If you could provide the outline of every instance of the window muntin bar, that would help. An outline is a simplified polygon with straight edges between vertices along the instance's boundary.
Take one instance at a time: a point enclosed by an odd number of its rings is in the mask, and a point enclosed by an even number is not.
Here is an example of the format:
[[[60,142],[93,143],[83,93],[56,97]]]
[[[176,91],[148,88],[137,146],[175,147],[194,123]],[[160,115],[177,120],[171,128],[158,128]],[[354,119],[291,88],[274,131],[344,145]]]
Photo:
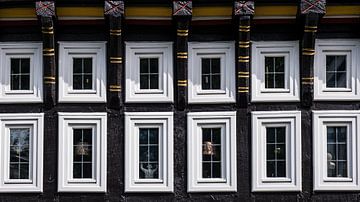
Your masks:
[[[327,55],[326,58],[326,87],[331,88],[345,88],[347,87],[347,83],[346,60],[346,55]]]

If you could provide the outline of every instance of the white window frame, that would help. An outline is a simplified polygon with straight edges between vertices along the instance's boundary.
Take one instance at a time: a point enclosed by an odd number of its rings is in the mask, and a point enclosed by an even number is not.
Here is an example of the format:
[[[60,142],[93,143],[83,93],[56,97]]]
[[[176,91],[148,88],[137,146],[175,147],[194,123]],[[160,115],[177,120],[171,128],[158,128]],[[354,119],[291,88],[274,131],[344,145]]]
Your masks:
[[[59,136],[58,171],[58,192],[106,192],[107,184],[106,186],[107,162],[107,113],[105,112],[83,113],[59,112]],[[94,137],[93,138],[93,179],[73,179],[72,167],[73,151],[73,128],[93,128]]]
[[[9,114],[0,114],[0,175],[0,193],[20,193],[18,192],[28,193],[43,192],[43,140],[44,136],[43,132],[44,122],[44,117],[43,113],[30,113],[26,114],[13,113]],[[9,128],[21,128],[23,127],[29,127],[31,132],[29,146],[30,146],[29,155],[30,162],[29,167],[29,173],[30,179],[9,179],[9,148]]]
[[[235,80],[235,43],[232,41],[228,42],[190,42],[188,46],[188,103],[236,103]],[[221,89],[217,90],[203,90],[201,85],[202,81],[202,77],[201,58],[210,58],[212,57],[221,58],[220,64],[221,82]]]
[[[125,69],[126,79],[126,94],[125,101],[129,103],[171,103],[174,101],[173,94],[173,42],[125,42],[126,50],[126,60]],[[159,89],[140,89],[140,68],[139,61],[141,57],[159,58]]]
[[[321,101],[325,100],[342,101],[347,101],[360,100],[360,58],[360,40],[342,39],[316,39],[315,47],[316,53],[314,60],[314,100]],[[345,88],[326,88],[326,55],[346,55],[347,87]]]
[[[188,161],[187,170],[188,174],[187,191],[190,192],[236,192],[237,190],[236,152],[236,112],[232,111],[223,111],[221,112],[189,112],[187,116],[187,146],[187,155]],[[222,166],[222,178],[207,179],[202,177],[202,128],[215,127],[221,126],[222,132]]]
[[[360,165],[359,167],[360,159],[360,137],[359,139],[360,131],[360,110],[324,110],[320,111],[313,111],[313,183],[314,191],[360,191]],[[347,147],[348,157],[348,175],[351,177],[345,178],[327,177],[327,126],[346,126],[348,129]]]
[[[39,103],[43,102],[42,96],[43,90],[43,84],[42,80],[43,76],[42,54],[42,43],[26,42],[19,42],[15,43],[0,43],[0,84],[0,103]],[[11,64],[10,62],[11,58],[30,58],[30,90],[10,90],[10,81]]]
[[[252,192],[285,192],[302,191],[301,161],[301,111],[254,111],[252,114],[252,168]],[[266,177],[266,126],[277,127],[286,126],[286,169],[287,177],[272,178]]]
[[[255,42],[252,42],[252,48],[251,77],[251,102],[296,102],[300,101],[299,91],[300,93],[299,74],[299,41],[259,41]],[[284,69],[284,75],[285,83],[284,82],[285,89],[280,89],[275,88],[273,89],[265,89],[265,56],[285,56]]]
[[[59,42],[59,97],[58,99],[60,103],[102,103],[106,102],[106,42]],[[92,70],[93,77],[92,84],[94,89],[88,90],[73,90],[72,84],[73,82],[73,59],[78,57],[92,58],[93,72]]]
[[[173,162],[173,112],[125,112],[125,192],[168,192],[172,193],[174,191]],[[139,128],[145,128],[160,128],[159,133],[159,168],[158,166],[159,179],[139,179],[138,173],[139,159]]]

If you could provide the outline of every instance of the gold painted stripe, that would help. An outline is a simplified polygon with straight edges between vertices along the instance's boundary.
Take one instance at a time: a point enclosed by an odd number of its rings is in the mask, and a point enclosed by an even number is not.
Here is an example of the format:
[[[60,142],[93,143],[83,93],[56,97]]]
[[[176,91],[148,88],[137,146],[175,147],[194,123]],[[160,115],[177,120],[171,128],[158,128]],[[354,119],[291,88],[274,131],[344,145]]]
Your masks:
[[[186,87],[188,85],[186,84],[176,84],[181,87]]]
[[[52,81],[44,81],[44,84],[56,84],[56,82]]]
[[[238,78],[249,78],[249,75],[238,75]]]
[[[238,56],[238,59],[249,59],[251,57],[249,56]]]
[[[249,45],[241,45],[240,43],[239,48],[249,48],[251,46]]]
[[[302,80],[314,80],[314,78],[312,77],[306,77],[302,78]]]
[[[349,6],[326,6],[326,12],[325,16],[338,16],[355,15],[360,15],[360,5],[353,5]]]
[[[307,85],[313,85],[313,82],[302,82],[302,84]]]
[[[250,32],[250,29],[239,29],[239,32]]]
[[[317,29],[317,26],[305,26],[305,29]]]
[[[44,48],[43,51],[46,52],[50,52],[54,51],[54,48]]]
[[[193,7],[193,17],[202,17],[217,16],[221,17],[228,16],[232,16],[232,12],[233,8],[230,6],[218,6],[214,7],[209,6],[206,6],[202,7]]]
[[[56,78],[51,76],[46,76],[45,75],[44,80],[56,80]]]
[[[122,57],[110,57],[110,60],[122,60]]]
[[[245,60],[239,59],[238,62],[245,63],[247,63],[251,61],[249,60]]]
[[[110,63],[113,64],[121,64],[122,62],[123,61],[115,60],[110,60]]]
[[[302,52],[302,55],[305,55],[310,56],[315,55],[315,52]]]
[[[189,30],[185,29],[177,29],[177,32],[182,33],[188,33]]]
[[[121,92],[122,89],[109,89],[110,92]]]
[[[238,90],[239,93],[248,93],[250,91],[246,90]]]
[[[309,48],[304,48],[301,50],[311,52],[315,52],[315,49]]]
[[[53,27],[42,27],[42,30],[46,30],[50,31],[53,30]]]
[[[186,52],[177,52],[177,55],[188,55],[188,53]]]
[[[147,17],[171,17],[172,15],[172,8],[170,7],[144,7],[138,6],[136,7],[126,7],[125,12],[125,16],[128,17],[140,17],[138,16]]]
[[[185,56],[177,56],[177,58],[182,59],[187,59],[189,57]]]
[[[178,83],[187,83],[187,80],[178,80]]]
[[[248,87],[238,87],[239,90],[248,90],[250,88]]]
[[[297,6],[255,6],[255,15],[258,16],[296,16],[297,12]]]
[[[313,30],[305,29],[304,32],[317,32],[317,30]]]
[[[42,31],[43,34],[54,34],[54,32],[52,31]]]
[[[250,44],[250,41],[239,41],[239,44],[246,45]]]
[[[245,26],[241,25],[240,24],[239,29],[250,29],[251,26]]]
[[[110,29],[110,32],[119,33],[121,33],[121,29]]]
[[[121,36],[121,33],[110,33],[111,36]]]
[[[121,86],[119,85],[110,85],[109,88],[112,89],[121,89]]]
[[[242,71],[238,72],[238,74],[250,75],[249,74],[249,72],[240,72]]]
[[[177,36],[182,36],[183,37],[188,36],[187,32],[186,34],[178,33],[177,32]]]
[[[52,53],[43,53],[43,56],[54,56],[56,54]]]
[[[58,7],[56,8],[57,16],[60,17],[99,17],[103,18],[104,16],[104,12],[103,7]]]

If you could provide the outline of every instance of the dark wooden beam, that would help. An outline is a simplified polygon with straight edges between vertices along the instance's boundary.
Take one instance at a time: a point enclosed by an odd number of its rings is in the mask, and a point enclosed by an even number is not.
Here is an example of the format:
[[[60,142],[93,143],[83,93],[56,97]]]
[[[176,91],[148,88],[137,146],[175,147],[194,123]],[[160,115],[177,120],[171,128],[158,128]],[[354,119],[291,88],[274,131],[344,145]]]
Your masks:
[[[313,102],[314,86],[314,76],[313,72],[314,66],[315,44],[316,35],[319,22],[325,13],[325,0],[301,0],[300,7],[301,15],[304,20],[304,30],[302,39],[301,44],[301,57],[300,61],[301,83],[301,102],[304,107],[311,107]]]
[[[114,109],[118,109],[122,106],[123,100],[123,53],[122,27],[122,19],[124,15],[124,1],[105,1],[105,13],[109,18],[109,30],[108,57],[107,82],[107,99],[108,107]]]
[[[55,16],[55,3],[52,1],[36,1],[36,13],[40,21],[42,33],[43,45],[43,93],[44,105],[46,109],[52,108],[56,103],[56,84],[57,80],[56,73],[55,48],[54,32],[55,32],[53,19]]]
[[[237,102],[238,106],[242,108],[246,108],[250,102],[250,88],[249,84],[250,76],[250,63],[251,65],[250,51],[251,43],[250,43],[251,17],[254,13],[254,1],[234,1],[234,16],[236,19],[236,29],[238,33],[236,44],[237,49],[236,52],[236,70],[237,74],[235,75],[237,79],[236,78],[237,94]]]
[[[188,79],[187,81],[188,75],[188,44],[189,26],[192,14],[192,1],[173,1],[173,14],[174,20],[176,24],[176,43],[175,47],[176,59],[175,61],[176,77],[175,81],[176,85],[175,90],[176,88],[175,96],[176,94],[176,107],[180,110],[184,110],[187,105],[187,93]]]

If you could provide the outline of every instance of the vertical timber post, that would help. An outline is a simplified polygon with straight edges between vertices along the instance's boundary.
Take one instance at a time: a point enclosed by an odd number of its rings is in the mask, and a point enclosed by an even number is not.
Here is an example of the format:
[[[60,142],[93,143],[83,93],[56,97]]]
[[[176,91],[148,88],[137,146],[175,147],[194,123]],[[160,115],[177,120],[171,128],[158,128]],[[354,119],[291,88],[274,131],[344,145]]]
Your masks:
[[[301,72],[301,102],[304,107],[310,107],[312,106],[314,90],[313,81],[314,83],[314,66],[315,44],[316,34],[318,25],[321,18],[325,13],[326,5],[325,7],[326,1],[324,0],[301,0],[300,8],[302,17],[304,18],[304,30],[302,39],[301,44]]]
[[[188,73],[188,43],[189,25],[192,15],[192,1],[173,1],[173,14],[174,20],[176,24],[176,44],[175,48],[176,56],[175,64],[177,77],[176,86],[177,93],[175,93],[176,97],[176,105],[179,110],[184,110],[187,105],[187,91],[188,79],[187,81]]]
[[[122,92],[123,56],[122,26],[122,20],[124,13],[124,1],[105,1],[104,15],[109,16],[109,31],[108,56],[107,82],[107,107],[114,109],[119,109],[122,105],[123,98],[122,97]]]
[[[250,57],[250,41],[251,19],[252,15],[254,15],[254,1],[234,1],[234,16],[237,23],[238,34],[236,46],[237,47],[236,56],[236,73],[237,71],[236,78],[237,94],[236,98],[238,106],[245,109],[250,101],[249,87],[251,58]]]
[[[52,1],[37,1],[35,5],[36,7],[36,14],[40,20],[42,33],[43,45],[43,93],[44,105],[46,109],[51,109],[56,103],[56,72],[55,51],[54,28],[53,16],[55,18],[55,3]]]

